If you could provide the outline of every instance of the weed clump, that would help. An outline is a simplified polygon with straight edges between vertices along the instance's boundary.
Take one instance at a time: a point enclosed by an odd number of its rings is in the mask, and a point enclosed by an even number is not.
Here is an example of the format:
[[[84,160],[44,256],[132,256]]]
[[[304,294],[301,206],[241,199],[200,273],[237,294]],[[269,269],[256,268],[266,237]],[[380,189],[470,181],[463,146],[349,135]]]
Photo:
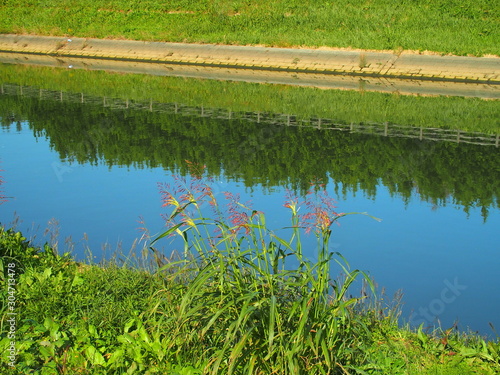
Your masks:
[[[205,358],[205,370],[210,373],[333,373],[342,368],[349,369],[356,365],[361,355],[360,338],[366,336],[365,328],[352,308],[360,299],[348,296],[347,291],[358,276],[363,275],[373,290],[373,283],[359,270],[350,271],[340,254],[329,253],[328,246],[332,224],[343,215],[336,212],[332,201],[323,193],[310,191],[304,203],[305,213],[299,214],[299,200],[290,193],[284,206],[291,210],[291,224],[287,239],[266,227],[265,214],[239,201],[239,197],[225,192],[226,205],[222,206],[210,188],[202,179],[199,166],[191,165],[195,170],[189,182],[178,180],[175,187],[161,186],[164,204],[173,210],[166,218],[168,230],[153,241],[151,246],[164,237],[179,237],[184,245],[185,252],[178,262],[161,267],[158,272],[166,272],[171,280],[183,280],[177,310],[165,310],[171,303],[160,305],[150,313],[163,315],[171,326],[172,343],[169,349],[186,354],[193,358]],[[303,255],[300,237],[303,230],[316,234],[318,247],[316,262],[311,262]],[[334,259],[340,264],[345,277],[342,283],[330,279],[331,263]],[[207,218],[205,212],[208,207],[214,214],[214,219]],[[163,293],[170,294],[168,289],[156,296],[161,300]]]

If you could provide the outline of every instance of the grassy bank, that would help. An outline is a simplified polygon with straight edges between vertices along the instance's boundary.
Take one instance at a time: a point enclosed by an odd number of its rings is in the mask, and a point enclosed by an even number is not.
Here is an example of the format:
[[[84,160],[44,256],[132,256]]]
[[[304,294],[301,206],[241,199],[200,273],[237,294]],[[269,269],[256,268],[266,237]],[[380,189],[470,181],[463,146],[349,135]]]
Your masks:
[[[297,0],[249,1],[207,0],[196,1],[176,0],[166,2],[151,0],[137,2],[122,0],[76,2],[71,0],[47,0],[42,7],[38,0],[4,0],[0,9],[0,33],[28,33],[44,35],[60,35],[103,38],[120,38],[157,41],[263,45],[283,47],[296,46],[318,47],[322,46],[393,50],[408,49],[421,51],[425,50],[462,55],[500,54],[499,39],[499,9],[494,0],[429,0],[388,2],[384,0],[331,1]]]
[[[315,88],[281,85],[235,82],[142,75],[109,73],[105,72],[10,65],[1,65],[0,70],[0,83],[8,83],[32,86],[44,89],[86,94],[101,97],[113,97],[125,100],[148,101],[152,100],[161,103],[181,103],[192,107],[218,108],[239,112],[262,112],[292,115],[302,119],[317,117],[329,119],[337,123],[390,123],[425,127],[455,129],[495,134],[500,132],[500,111],[497,101],[458,97],[427,97],[359,91],[326,90]]]
[[[367,304],[363,298],[350,296],[356,279],[364,279],[369,291],[372,283],[361,271],[349,270],[341,255],[328,252],[331,225],[345,214],[337,214],[328,197],[321,192],[312,193],[303,204],[304,213],[298,214],[300,205],[295,197],[289,196],[285,205],[291,212],[291,228],[275,232],[267,229],[263,214],[240,203],[235,196],[227,194],[223,202],[217,202],[209,187],[201,178],[203,170],[192,164],[190,180],[181,180],[174,186],[161,186],[167,230],[151,242],[142,254],[101,264],[75,263],[68,254],[60,255],[50,246],[35,247],[18,233],[0,228],[0,243],[2,274],[2,335],[0,339],[2,373],[64,374],[341,374],[495,374],[500,365],[500,343],[449,330],[432,334],[397,327],[397,310],[385,307],[379,299]],[[311,261],[302,257],[301,238],[304,229],[317,237],[317,261]],[[159,241],[175,241],[185,251],[175,257],[166,257],[155,249]],[[333,269],[344,276],[333,281],[329,276]],[[8,312],[16,312],[15,320],[9,317]],[[18,352],[9,359],[13,346]],[[213,219],[207,218],[207,210],[211,211]]]

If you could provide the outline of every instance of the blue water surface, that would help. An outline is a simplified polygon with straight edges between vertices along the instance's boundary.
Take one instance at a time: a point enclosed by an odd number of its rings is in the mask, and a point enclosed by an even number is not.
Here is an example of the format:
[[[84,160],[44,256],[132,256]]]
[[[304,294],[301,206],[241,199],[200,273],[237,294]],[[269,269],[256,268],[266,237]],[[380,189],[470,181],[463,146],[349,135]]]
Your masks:
[[[388,298],[401,289],[404,295],[402,319],[416,325],[423,323],[427,326],[439,321],[447,329],[457,320],[460,328],[491,335],[490,322],[500,329],[500,306],[498,272],[500,268],[499,243],[500,211],[492,209],[485,223],[479,209],[472,209],[468,214],[451,203],[438,207],[420,200],[416,193],[409,202],[390,194],[384,186],[378,185],[375,199],[358,192],[336,197],[331,187],[328,193],[337,201],[338,212],[366,212],[383,220],[379,221],[363,215],[352,215],[341,218],[339,227],[334,224],[330,250],[342,253],[352,267],[367,271],[381,289],[385,288]],[[59,252],[65,251],[65,239],[70,239],[76,259],[84,259],[88,254],[85,249],[91,249],[93,257],[98,261],[105,253],[109,255],[119,248],[125,254],[143,234],[138,228],[146,226],[152,234],[162,233],[165,224],[160,214],[168,212],[162,206],[157,182],[173,182],[172,175],[159,168],[142,169],[103,165],[78,164],[62,160],[43,136],[35,137],[27,124],[21,124],[19,131],[13,128],[0,130],[0,166],[5,183],[3,189],[9,200],[0,207],[0,222],[8,227],[18,218],[17,228],[41,243],[50,240],[50,234],[43,236],[47,228],[59,233]],[[227,180],[222,176],[212,182],[212,187],[219,198],[225,190],[240,194],[242,201],[251,201],[254,208],[265,212],[269,227],[278,229],[290,223],[290,213],[283,205],[286,193],[285,188],[277,188],[270,192],[257,185],[250,190],[241,183]],[[310,257],[314,258],[314,235],[306,239]],[[169,252],[168,243],[163,242],[163,250]],[[335,181],[331,180],[327,186],[333,186]]]

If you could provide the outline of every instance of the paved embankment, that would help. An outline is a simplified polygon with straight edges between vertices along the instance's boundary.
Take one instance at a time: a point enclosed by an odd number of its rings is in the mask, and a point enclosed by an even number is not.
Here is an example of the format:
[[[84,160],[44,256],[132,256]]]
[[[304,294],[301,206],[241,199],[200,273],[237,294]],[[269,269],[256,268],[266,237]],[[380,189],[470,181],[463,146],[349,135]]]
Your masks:
[[[436,81],[412,79],[400,79],[388,77],[372,77],[354,76],[342,74],[323,74],[316,72],[303,73],[295,72],[230,68],[221,68],[209,66],[114,60],[56,56],[36,54],[10,53],[0,53],[0,63],[23,65],[55,67],[65,69],[99,70],[129,74],[140,74],[235,81],[278,84],[315,87],[325,89],[336,89],[393,93],[408,95],[452,96],[476,97],[486,99],[500,99],[500,85],[477,82],[469,83],[440,80]]]
[[[447,80],[494,84],[500,84],[500,57],[464,57],[414,54],[404,51],[400,53],[319,49],[302,49],[190,44],[134,41],[122,40],[111,40],[2,34],[0,38],[0,52],[9,52],[91,58],[155,62],[221,67],[256,69],[366,76],[434,80]]]

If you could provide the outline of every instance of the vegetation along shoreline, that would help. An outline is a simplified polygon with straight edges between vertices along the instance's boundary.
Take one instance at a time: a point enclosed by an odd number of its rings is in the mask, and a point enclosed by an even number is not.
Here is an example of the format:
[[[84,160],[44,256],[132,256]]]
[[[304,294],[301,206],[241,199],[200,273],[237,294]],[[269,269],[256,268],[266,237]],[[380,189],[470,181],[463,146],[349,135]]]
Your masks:
[[[456,331],[456,327],[427,331],[421,326],[417,329],[398,325],[399,309],[374,295],[374,284],[364,272],[351,269],[341,254],[329,252],[330,226],[348,214],[336,212],[326,192],[317,191],[302,202],[292,194],[287,196],[285,206],[291,213],[291,225],[287,231],[276,232],[267,228],[264,214],[238,201],[238,197],[228,193],[217,199],[205,179],[203,169],[191,163],[191,178],[180,177],[175,186],[161,185],[160,191],[164,205],[170,213],[165,216],[167,223],[165,232],[149,239],[144,247],[99,263],[74,261],[69,253],[60,254],[55,247],[48,244],[37,246],[13,229],[0,228],[0,256],[4,323],[0,340],[0,348],[4,357],[0,367],[4,374],[32,373],[37,374],[120,374],[125,373],[170,374],[391,374],[497,374],[500,367],[500,342],[483,338],[476,334]],[[156,249],[157,243],[166,239],[184,241],[186,252],[168,257]],[[301,236],[308,232],[317,238],[317,261],[311,261],[302,254]],[[358,296],[353,296],[353,285],[361,280],[364,286]],[[330,275],[333,266],[344,277],[333,279]],[[213,218],[206,215],[206,207],[213,207]]]
[[[0,225],[0,327],[0,373],[8,375],[27,374],[170,374],[175,375],[220,374],[342,375],[353,374],[428,374],[459,375],[500,374],[500,337],[491,323],[494,339],[452,327],[412,327],[401,323],[398,300],[377,295],[373,282],[363,270],[351,269],[342,255],[330,251],[331,225],[348,214],[338,213],[323,189],[310,190],[301,200],[289,193],[284,205],[292,221],[282,231],[266,227],[266,216],[228,192],[216,200],[207,171],[221,165],[220,156],[201,165],[190,163],[175,186],[160,185],[167,229],[153,237],[144,228],[143,246],[95,264],[91,248],[88,261],[82,263],[55,243],[36,244],[16,229]],[[500,88],[500,10],[496,0],[346,0],[328,1],[306,0],[169,0],[85,0],[3,0],[0,7],[0,55],[68,57],[199,66],[353,76],[475,83]],[[116,126],[120,139],[134,145],[142,132],[159,132],[182,124],[176,117],[153,111],[153,106],[180,103],[203,114],[207,110],[232,112],[274,113],[303,120],[329,119],[346,126],[371,122],[389,125],[419,126],[421,138],[426,128],[449,129],[485,133],[496,138],[496,144],[471,157],[465,148],[454,144],[444,150],[441,159],[488,168],[498,154],[498,100],[452,96],[425,97],[365,92],[360,81],[360,92],[213,80],[189,81],[180,77],[157,77],[145,74],[112,74],[88,69],[54,68],[0,64],[0,117],[12,122],[11,108],[28,115],[53,138],[56,150],[68,150],[80,162],[90,155],[80,148],[82,134],[63,140],[61,128],[80,133],[84,127],[68,126],[64,115],[77,106],[86,108],[89,117],[105,116],[119,124],[122,113],[105,106],[106,98],[118,98],[121,103],[148,103],[150,111],[129,110],[136,133]],[[368,185],[376,187],[375,169],[386,165],[365,163],[366,146],[378,148],[378,137],[367,143],[353,141],[347,150],[364,166]],[[468,207],[481,197],[486,214],[496,185],[457,196]],[[421,191],[436,200],[458,181],[446,178],[460,169],[440,167],[443,184],[436,190]],[[409,162],[394,165],[417,172],[428,147],[409,152]],[[307,232],[316,240],[315,261],[304,257],[302,240]],[[211,132],[214,122],[204,116],[190,116],[186,121],[203,119],[205,139],[226,139]],[[183,254],[163,254],[157,246],[165,241],[177,241]],[[130,150],[120,154],[110,146],[100,146],[106,155],[131,163]],[[90,129],[98,140],[108,137],[96,120]],[[170,145],[184,149],[183,138],[196,137],[187,130]],[[0,173],[0,205],[14,195],[5,191]],[[135,150],[138,163],[152,163],[150,158]],[[337,140],[325,140],[322,145],[338,151]],[[431,182],[426,170],[414,179]],[[403,186],[393,185],[409,195],[414,185]],[[290,178],[277,168],[274,180]],[[398,137],[394,150],[400,151],[405,145]],[[346,181],[352,181],[352,171],[346,167]],[[481,185],[467,174],[467,184]],[[243,127],[235,136],[246,138]],[[305,137],[283,134],[307,142]],[[168,165],[172,158],[156,161]],[[83,102],[93,98],[99,105]],[[79,103],[68,100],[78,95]],[[297,167],[296,174],[308,173]]]
[[[435,79],[480,80],[486,82],[499,82],[499,11],[495,1],[489,0],[474,1],[434,0],[388,2],[383,0],[319,2],[310,0],[266,1],[192,1],[175,0],[164,2],[149,0],[134,2],[119,0],[104,1],[94,0],[79,4],[66,0],[52,0],[40,8],[32,0],[8,1],[0,9],[0,36],[11,44],[18,39],[16,50],[77,56],[92,54],[115,58],[159,60],[181,63],[304,71],[315,70],[337,73],[386,75]],[[485,61],[490,61],[490,66],[479,75],[467,76]],[[162,44],[161,53],[146,51],[156,44]],[[111,43],[111,49],[106,48],[99,52],[100,43]],[[129,44],[134,47],[122,52],[115,50]],[[456,62],[460,62],[461,69],[455,70]],[[37,43],[44,46],[41,50],[36,48]],[[323,63],[320,56],[329,56]],[[277,52],[279,57],[267,57]],[[280,55],[287,50],[291,55]]]

